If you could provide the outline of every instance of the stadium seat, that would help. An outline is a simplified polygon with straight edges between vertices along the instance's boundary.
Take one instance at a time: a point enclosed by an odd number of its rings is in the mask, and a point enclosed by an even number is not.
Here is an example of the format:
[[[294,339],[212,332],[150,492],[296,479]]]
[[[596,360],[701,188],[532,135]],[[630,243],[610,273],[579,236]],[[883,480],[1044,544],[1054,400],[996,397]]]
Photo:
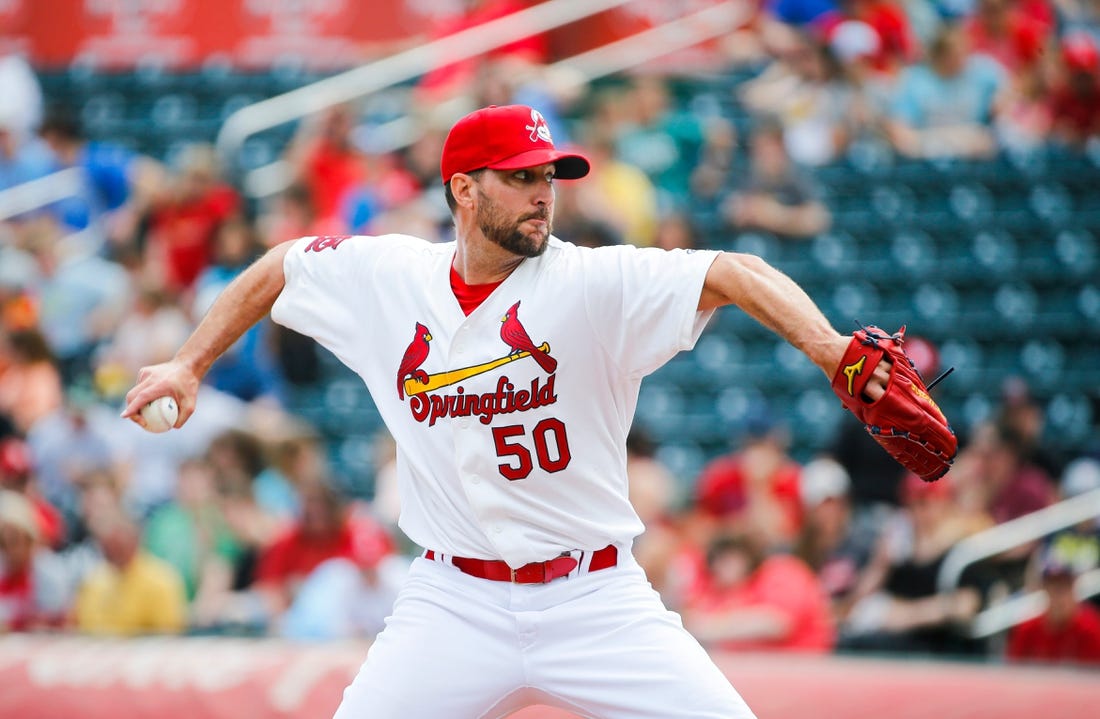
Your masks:
[[[1059,270],[1065,274],[1084,277],[1095,276],[1100,262],[1100,250],[1095,236],[1087,231],[1066,229],[1057,233],[1054,243],[1054,255],[1059,263]]]
[[[1081,315],[1095,327],[1100,328],[1100,287],[1096,284],[1089,284],[1082,287],[1079,291],[1077,298],[1077,302]]]
[[[1066,221],[1074,210],[1072,197],[1064,185],[1053,183],[1043,183],[1033,187],[1029,195],[1029,205],[1038,217],[1050,223],[1061,223]]]
[[[95,134],[106,133],[125,120],[127,108],[126,99],[120,93],[103,93],[91,96],[84,104],[80,112],[81,121],[88,131]]]
[[[810,246],[810,254],[820,268],[832,275],[850,275],[857,269],[858,257],[858,244],[852,235],[843,231],[834,231],[821,234],[812,240]]]
[[[829,299],[830,303],[829,309],[835,317],[848,318],[847,322],[858,320],[865,322],[870,322],[866,318],[875,316],[880,308],[880,299],[878,291],[870,282],[852,281],[838,284]]]
[[[977,223],[989,218],[994,209],[995,202],[992,194],[988,188],[982,185],[975,183],[964,184],[960,183],[952,186],[950,190],[948,202],[951,210],[960,220],[970,223]]]
[[[890,267],[897,267],[899,272],[890,274],[902,275],[912,279],[921,278],[936,273],[940,264],[937,257],[937,250],[935,242],[928,233],[921,231],[902,230],[893,236],[889,245],[891,262],[883,271],[888,273]]]
[[[1045,416],[1050,428],[1049,435],[1064,446],[1084,443],[1090,439],[1095,419],[1089,398],[1080,394],[1071,394],[1059,392],[1052,397],[1045,407]]]
[[[1009,327],[1029,327],[1035,323],[1039,307],[1039,297],[1034,287],[1024,282],[1015,281],[1002,284],[996,291],[993,297],[993,306],[997,314],[1002,328]]]
[[[904,184],[896,183],[888,185],[876,185],[871,192],[871,204],[879,218],[890,225],[896,225],[906,222],[913,217],[916,206],[916,200],[914,192]]]
[[[165,133],[184,128],[189,128],[197,116],[197,104],[194,97],[184,94],[174,93],[161,96],[152,105],[149,119]]]
[[[970,254],[977,266],[982,272],[992,276],[1010,275],[1016,268],[1018,254],[1015,238],[1008,232],[998,229],[993,229],[976,232],[971,241]]]

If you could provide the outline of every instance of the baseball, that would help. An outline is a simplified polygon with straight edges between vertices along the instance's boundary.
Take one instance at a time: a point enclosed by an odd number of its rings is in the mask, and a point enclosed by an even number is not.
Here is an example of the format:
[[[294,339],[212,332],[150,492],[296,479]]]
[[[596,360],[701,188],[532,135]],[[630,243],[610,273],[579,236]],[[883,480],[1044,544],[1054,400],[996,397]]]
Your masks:
[[[141,416],[145,422],[145,430],[156,433],[162,433],[172,429],[178,418],[178,407],[174,398],[170,396],[164,396],[147,403],[140,411]]]

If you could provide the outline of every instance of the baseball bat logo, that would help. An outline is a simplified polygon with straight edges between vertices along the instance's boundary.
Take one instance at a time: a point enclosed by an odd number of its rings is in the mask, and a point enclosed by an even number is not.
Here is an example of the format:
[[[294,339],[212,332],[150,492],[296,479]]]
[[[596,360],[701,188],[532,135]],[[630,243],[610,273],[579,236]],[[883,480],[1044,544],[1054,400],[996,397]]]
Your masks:
[[[551,375],[557,370],[557,360],[551,356],[549,343],[544,341],[536,345],[519,319],[518,312],[520,304],[517,300],[501,318],[500,338],[509,348],[509,353],[488,361],[465,367],[430,374],[421,369],[429,354],[432,335],[427,326],[416,322],[413,338],[404,354],[398,370],[397,387],[399,398],[403,400],[459,383],[470,378],[492,371],[507,364],[529,357],[533,358],[547,374]]]

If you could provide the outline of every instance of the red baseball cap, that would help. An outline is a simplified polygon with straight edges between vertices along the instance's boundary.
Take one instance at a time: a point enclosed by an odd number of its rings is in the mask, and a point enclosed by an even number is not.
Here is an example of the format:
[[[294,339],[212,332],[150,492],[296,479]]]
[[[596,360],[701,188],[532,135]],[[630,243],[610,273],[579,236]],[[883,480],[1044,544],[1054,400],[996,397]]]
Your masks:
[[[1073,33],[1066,36],[1063,40],[1062,52],[1064,62],[1071,71],[1090,73],[1096,72],[1100,65],[1100,53],[1090,37],[1082,33]]]
[[[490,106],[473,112],[460,119],[451,129],[444,144],[441,160],[441,174],[444,185],[457,173],[465,173],[484,168],[503,170],[525,168],[555,162],[557,179],[577,179],[589,174],[590,162],[582,155],[555,149],[547,123],[539,111],[524,105],[504,106]]]

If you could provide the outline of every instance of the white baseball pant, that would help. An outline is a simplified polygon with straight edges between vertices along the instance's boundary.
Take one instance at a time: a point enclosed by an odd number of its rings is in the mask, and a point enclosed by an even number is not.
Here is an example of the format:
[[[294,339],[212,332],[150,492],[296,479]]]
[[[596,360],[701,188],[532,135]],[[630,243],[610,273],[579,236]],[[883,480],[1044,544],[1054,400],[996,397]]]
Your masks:
[[[666,609],[627,549],[621,550],[619,566],[536,585],[511,584],[467,576],[449,564],[416,558],[383,632],[378,636],[353,683],[347,687],[334,719],[466,719],[504,717],[531,703],[556,706],[586,718],[613,719],[755,719],[750,709],[694,638],[683,627],[678,615]]]

